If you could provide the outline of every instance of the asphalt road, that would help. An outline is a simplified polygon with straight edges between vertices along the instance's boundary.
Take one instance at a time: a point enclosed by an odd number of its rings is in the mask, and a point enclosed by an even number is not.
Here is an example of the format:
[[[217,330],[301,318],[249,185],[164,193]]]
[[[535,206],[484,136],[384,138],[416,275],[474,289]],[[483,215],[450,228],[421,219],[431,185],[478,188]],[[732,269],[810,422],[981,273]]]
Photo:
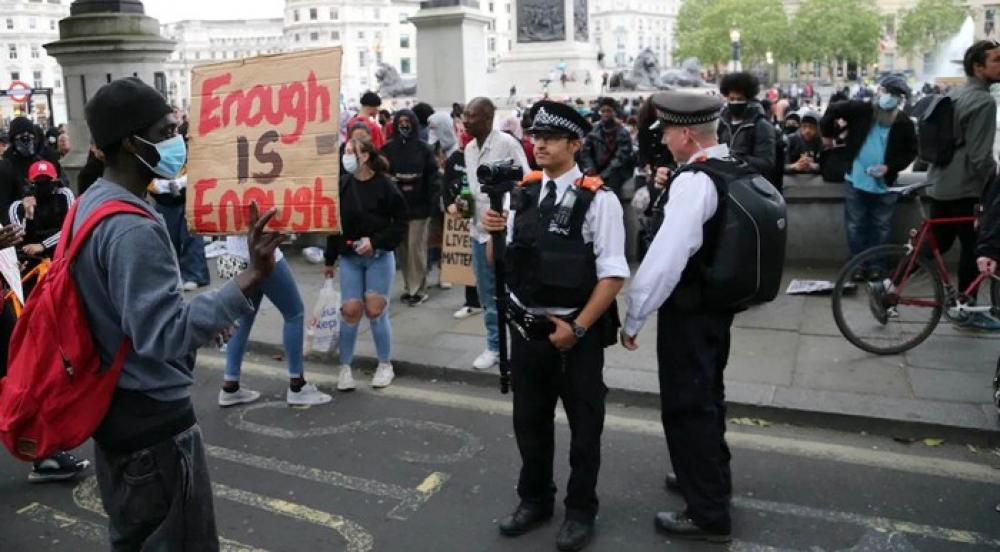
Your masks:
[[[372,550],[401,551],[484,551],[553,550],[563,507],[549,525],[514,540],[499,536],[496,523],[516,505],[515,484],[519,460],[511,429],[509,399],[493,389],[401,377],[391,388],[376,392],[366,386],[371,373],[360,376],[358,392],[336,395],[333,405],[293,410],[283,404],[283,373],[278,361],[249,357],[242,384],[266,394],[259,404],[223,410],[214,405],[222,367],[217,356],[203,354],[195,396],[209,451],[219,528],[225,551]],[[932,448],[921,443],[901,444],[889,438],[779,425],[760,427],[730,424],[730,440],[734,454],[734,542],[728,549],[744,551],[918,551],[1000,549],[1000,454],[952,442]],[[652,520],[656,510],[682,508],[682,499],[663,490],[663,475],[670,468],[656,410],[612,404],[608,412],[600,486],[601,508],[596,537],[589,551],[710,550],[720,547],[672,541],[654,532]],[[26,482],[27,467],[2,454],[0,461],[0,551],[107,551],[105,525],[93,477],[63,484],[31,485]],[[561,423],[557,440],[557,485],[566,488],[568,429]],[[335,379],[316,369],[311,379],[330,390]],[[92,458],[89,443],[79,453]]]

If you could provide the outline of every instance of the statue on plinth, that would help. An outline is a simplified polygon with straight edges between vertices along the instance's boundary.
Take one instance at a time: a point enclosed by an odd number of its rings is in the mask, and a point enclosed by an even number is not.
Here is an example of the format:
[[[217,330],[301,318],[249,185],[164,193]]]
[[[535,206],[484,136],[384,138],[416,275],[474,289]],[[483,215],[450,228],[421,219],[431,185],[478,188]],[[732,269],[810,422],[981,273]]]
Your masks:
[[[689,58],[684,61],[679,69],[669,69],[663,72],[659,68],[656,56],[649,48],[642,50],[636,58],[632,69],[628,71],[619,71],[614,73],[609,80],[609,89],[614,90],[644,91],[667,90],[677,87],[700,87],[705,84],[701,76],[701,66],[696,58]]]
[[[385,97],[416,96],[416,83],[415,79],[403,79],[395,68],[385,63],[380,63],[375,75],[376,79],[379,84],[379,94]]]

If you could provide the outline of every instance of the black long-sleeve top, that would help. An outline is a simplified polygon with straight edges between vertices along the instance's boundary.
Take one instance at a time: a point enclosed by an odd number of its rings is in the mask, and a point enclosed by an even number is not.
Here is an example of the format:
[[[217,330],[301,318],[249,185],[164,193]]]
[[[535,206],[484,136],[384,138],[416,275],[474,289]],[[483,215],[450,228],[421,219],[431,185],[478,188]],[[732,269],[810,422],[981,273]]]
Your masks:
[[[347,242],[355,242],[365,237],[370,239],[373,247],[378,250],[392,251],[399,245],[406,233],[408,224],[407,207],[406,202],[398,187],[383,174],[378,174],[366,181],[361,181],[352,176],[345,177],[340,184],[340,206],[342,222],[342,234],[328,237],[325,257],[327,266],[332,266],[340,255],[354,255],[354,249]]]

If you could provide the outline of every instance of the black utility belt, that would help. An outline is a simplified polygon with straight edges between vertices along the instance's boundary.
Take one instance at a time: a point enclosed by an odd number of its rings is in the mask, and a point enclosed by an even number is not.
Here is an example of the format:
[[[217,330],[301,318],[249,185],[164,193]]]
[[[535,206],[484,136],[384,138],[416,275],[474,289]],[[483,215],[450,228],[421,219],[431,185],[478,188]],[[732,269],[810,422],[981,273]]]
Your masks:
[[[512,301],[508,301],[508,322],[512,329],[518,332],[524,339],[532,341],[548,341],[550,336],[555,330],[555,323],[550,320],[547,315],[540,315],[531,313],[518,304]],[[568,315],[555,317],[570,323],[575,320],[578,311]]]

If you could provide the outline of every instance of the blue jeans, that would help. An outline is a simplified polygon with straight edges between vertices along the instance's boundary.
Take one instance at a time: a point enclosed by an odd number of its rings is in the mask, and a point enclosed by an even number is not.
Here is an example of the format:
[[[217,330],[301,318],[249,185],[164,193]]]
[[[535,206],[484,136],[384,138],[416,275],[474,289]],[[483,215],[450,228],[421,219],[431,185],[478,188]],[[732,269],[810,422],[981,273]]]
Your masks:
[[[882,194],[876,194],[858,190],[848,183],[845,198],[845,216],[847,240],[850,251],[852,257],[870,248],[888,243],[892,227],[892,221],[898,196],[890,193]]]
[[[155,208],[163,217],[168,229],[169,236],[177,256],[183,282],[194,282],[201,286],[207,286],[210,282],[210,276],[205,255],[203,237],[189,233],[185,217],[185,205],[172,206],[156,204]]]
[[[379,362],[384,363],[390,362],[391,358],[392,329],[389,314],[389,298],[396,272],[395,252],[378,250],[372,257],[364,257],[356,255],[341,255],[340,260],[340,275],[342,303],[354,300],[363,303],[367,294],[377,294],[385,299],[385,307],[379,317],[369,320]],[[351,324],[344,321],[341,328],[339,346],[339,359],[341,364],[349,365],[353,360],[359,325],[361,323]]]
[[[280,310],[284,321],[283,332],[283,344],[288,367],[289,378],[298,378],[304,375],[303,351],[304,341],[304,306],[292,273],[285,259],[282,259],[268,278],[264,280],[250,299],[255,311],[238,320],[239,327],[227,346],[224,381],[230,382],[239,381],[242,361],[253,324],[264,295]]]
[[[499,352],[499,336],[497,306],[495,297],[496,287],[494,268],[489,264],[487,256],[487,248],[491,243],[482,244],[473,239],[472,252],[473,269],[476,280],[476,286],[480,302],[484,309],[484,322],[487,333],[487,347],[490,351]]]

